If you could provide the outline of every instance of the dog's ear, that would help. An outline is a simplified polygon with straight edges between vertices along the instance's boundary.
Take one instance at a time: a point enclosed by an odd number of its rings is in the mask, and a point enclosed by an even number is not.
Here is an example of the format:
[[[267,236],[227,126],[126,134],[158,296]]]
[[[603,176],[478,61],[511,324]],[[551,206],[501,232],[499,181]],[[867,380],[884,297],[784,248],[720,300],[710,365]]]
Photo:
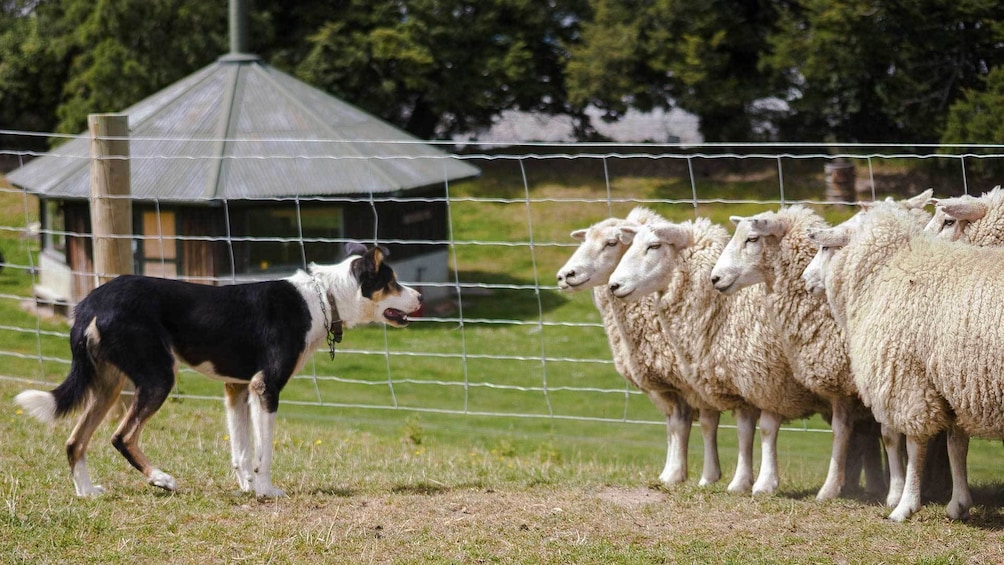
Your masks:
[[[358,260],[354,261],[351,266],[351,271],[355,278],[363,284],[365,293],[365,288],[369,282],[376,280],[385,256],[381,246],[375,246],[365,251]]]
[[[378,271],[380,266],[384,259],[389,254],[384,246],[378,245],[370,249],[364,256],[367,263],[367,268],[370,268],[370,264],[372,264],[372,272]]]
[[[367,251],[365,246],[357,242],[349,242],[345,244],[344,252],[346,256],[360,255],[364,255]]]

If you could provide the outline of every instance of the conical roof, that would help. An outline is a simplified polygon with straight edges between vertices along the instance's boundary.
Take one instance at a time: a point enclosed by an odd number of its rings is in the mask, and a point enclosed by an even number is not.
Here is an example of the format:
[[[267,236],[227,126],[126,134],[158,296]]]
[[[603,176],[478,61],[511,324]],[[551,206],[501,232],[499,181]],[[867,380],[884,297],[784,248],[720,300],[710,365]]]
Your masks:
[[[121,112],[129,116],[132,194],[134,198],[192,202],[221,200],[397,192],[477,175],[479,170],[352,106],[264,63],[257,55],[231,54]],[[85,135],[69,141],[7,175],[10,182],[40,196],[63,198],[89,198],[90,192],[89,140]]]

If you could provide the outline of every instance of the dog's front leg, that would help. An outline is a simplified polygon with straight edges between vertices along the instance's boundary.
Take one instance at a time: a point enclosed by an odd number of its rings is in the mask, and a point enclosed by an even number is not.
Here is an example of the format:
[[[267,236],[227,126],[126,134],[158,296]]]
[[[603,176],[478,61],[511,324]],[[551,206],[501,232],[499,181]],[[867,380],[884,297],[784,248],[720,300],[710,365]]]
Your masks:
[[[284,497],[285,493],[273,485],[271,481],[271,466],[276,410],[272,406],[277,405],[277,398],[269,399],[262,373],[258,373],[252,380],[250,386],[250,412],[254,436],[255,450],[253,470],[254,474],[254,489],[257,497]]]
[[[251,429],[248,385],[241,383],[226,383],[225,388],[226,397],[225,401],[227,418],[227,426],[230,439],[232,465],[242,492],[251,492],[253,487],[254,475],[252,464]]]

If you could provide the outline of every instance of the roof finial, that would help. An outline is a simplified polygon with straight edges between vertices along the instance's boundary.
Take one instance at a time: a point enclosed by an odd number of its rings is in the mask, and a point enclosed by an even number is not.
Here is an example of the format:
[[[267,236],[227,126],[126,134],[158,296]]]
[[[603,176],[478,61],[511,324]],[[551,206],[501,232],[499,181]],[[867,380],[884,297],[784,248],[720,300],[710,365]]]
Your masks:
[[[248,53],[248,0],[229,0],[229,22],[230,52],[232,55]]]

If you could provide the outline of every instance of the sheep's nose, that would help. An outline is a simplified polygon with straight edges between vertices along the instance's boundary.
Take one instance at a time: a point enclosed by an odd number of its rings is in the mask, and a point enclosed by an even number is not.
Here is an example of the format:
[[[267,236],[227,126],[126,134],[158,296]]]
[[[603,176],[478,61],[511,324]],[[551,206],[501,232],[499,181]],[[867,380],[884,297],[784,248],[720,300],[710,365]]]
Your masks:
[[[567,271],[560,273],[558,273],[557,277],[559,281],[576,276],[574,270],[570,270],[572,271]]]
[[[718,283],[720,279],[720,276],[716,275],[712,275],[711,277],[711,281],[713,285]]]
[[[611,283],[609,286],[611,292],[615,292],[621,287],[621,283]]]

